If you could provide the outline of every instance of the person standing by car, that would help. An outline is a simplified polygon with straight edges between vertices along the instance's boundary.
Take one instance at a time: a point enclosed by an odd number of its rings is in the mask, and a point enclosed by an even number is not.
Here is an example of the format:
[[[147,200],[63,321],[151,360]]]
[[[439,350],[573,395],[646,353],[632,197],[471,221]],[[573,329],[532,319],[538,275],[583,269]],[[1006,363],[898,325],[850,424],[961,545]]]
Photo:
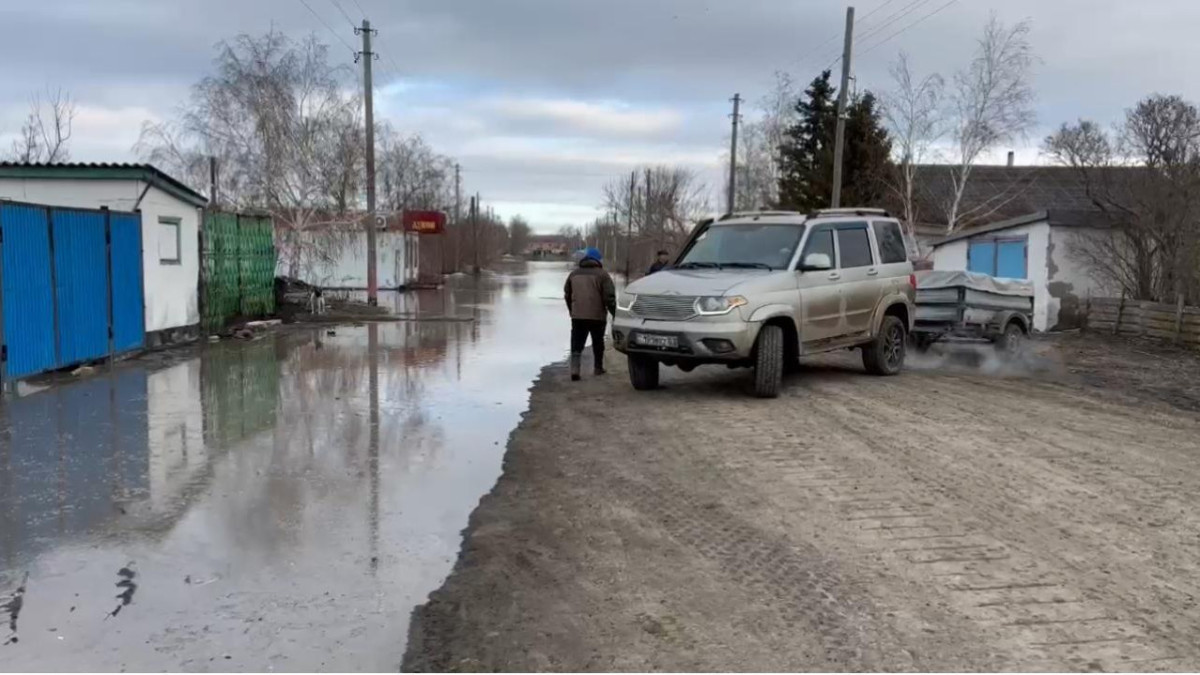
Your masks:
[[[646,276],[651,275],[668,267],[670,258],[669,257],[669,252],[665,250],[659,250],[656,255],[656,260],[647,271]]]
[[[594,359],[594,375],[603,375],[604,339],[608,315],[616,313],[616,296],[614,284],[610,276],[602,267],[602,255],[596,248],[586,248],[577,268],[570,273],[564,287],[565,298],[572,324],[570,343],[570,374],[573,381],[580,380],[582,352],[589,335],[591,339]]]

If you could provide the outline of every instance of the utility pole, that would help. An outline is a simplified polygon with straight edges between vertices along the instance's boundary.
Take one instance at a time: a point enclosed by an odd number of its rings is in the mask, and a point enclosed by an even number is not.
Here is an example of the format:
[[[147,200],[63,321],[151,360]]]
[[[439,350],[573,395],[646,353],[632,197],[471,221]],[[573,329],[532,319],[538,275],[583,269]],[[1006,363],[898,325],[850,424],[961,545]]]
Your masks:
[[[645,172],[645,191],[644,216],[643,230],[646,232],[652,232],[651,206],[651,171],[650,167],[646,167]]]
[[[728,213],[732,213],[736,211],[736,181],[737,159],[737,144],[739,123],[740,119],[739,108],[741,100],[739,94],[736,93],[732,100],[733,104],[732,123],[728,193],[727,201]]]
[[[210,204],[215,207],[219,202],[218,162],[216,156],[209,156],[210,187]]]
[[[456,161],[455,166],[455,192],[454,215],[454,242],[452,271],[457,273],[459,262],[459,241],[461,233],[461,196],[460,192],[461,186],[461,166]]]
[[[839,90],[835,138],[834,161],[831,202],[831,209],[840,207],[841,196],[846,111],[851,65],[854,19],[854,6],[847,7],[842,66],[841,86]]]
[[[628,222],[627,226],[625,266],[625,282],[629,284],[632,253],[632,232],[634,213],[634,199],[636,192],[636,170],[631,172],[629,195]]]
[[[355,55],[356,60],[361,58],[363,65],[364,105],[366,145],[365,149],[366,165],[367,231],[367,270],[368,304],[374,306],[378,304],[378,296],[376,226],[375,219],[376,205],[375,182],[375,154],[374,139],[372,62],[376,55],[371,50],[371,36],[373,31],[368,20],[364,18],[361,27],[354,30],[362,36],[362,51]]]
[[[477,192],[475,196],[472,200],[471,213],[473,236],[474,274],[480,274],[479,255],[478,219],[480,206],[479,195]]]

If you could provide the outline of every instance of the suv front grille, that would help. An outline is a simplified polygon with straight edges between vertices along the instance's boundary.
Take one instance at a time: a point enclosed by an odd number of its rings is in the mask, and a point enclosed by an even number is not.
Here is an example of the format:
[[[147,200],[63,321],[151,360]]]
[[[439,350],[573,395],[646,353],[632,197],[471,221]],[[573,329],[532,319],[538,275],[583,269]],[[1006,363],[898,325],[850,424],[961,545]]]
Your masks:
[[[696,296],[656,295],[638,295],[630,310],[633,315],[646,319],[670,321],[681,321],[689,319],[696,315],[695,308]]]

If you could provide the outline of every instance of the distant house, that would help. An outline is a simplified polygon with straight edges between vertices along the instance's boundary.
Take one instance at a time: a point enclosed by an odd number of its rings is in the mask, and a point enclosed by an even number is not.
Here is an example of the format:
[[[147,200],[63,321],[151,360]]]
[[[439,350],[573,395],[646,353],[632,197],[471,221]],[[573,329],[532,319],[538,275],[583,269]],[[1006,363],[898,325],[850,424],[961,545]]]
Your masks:
[[[1110,226],[1110,222],[1092,203],[1073,170],[1063,167],[983,166],[974,168],[959,208],[959,226],[947,237],[945,224],[952,190],[947,166],[922,167],[918,207],[926,236],[924,243],[933,269],[977,271],[995,276],[1029,279],[1035,288],[1034,328],[1041,331],[1078,327],[1088,294],[1098,294],[1103,290],[1080,260],[1079,249]],[[941,227],[942,236],[934,238],[928,235]]]
[[[532,235],[523,253],[525,256],[534,258],[565,257],[570,252],[568,239],[559,235]]]
[[[106,207],[114,211],[140,212],[142,278],[144,290],[144,328],[148,345],[197,337],[199,333],[198,287],[200,270],[199,237],[200,209],[207,204],[207,198],[149,164],[76,163],[32,164],[0,162],[0,199],[53,206],[95,209]]]

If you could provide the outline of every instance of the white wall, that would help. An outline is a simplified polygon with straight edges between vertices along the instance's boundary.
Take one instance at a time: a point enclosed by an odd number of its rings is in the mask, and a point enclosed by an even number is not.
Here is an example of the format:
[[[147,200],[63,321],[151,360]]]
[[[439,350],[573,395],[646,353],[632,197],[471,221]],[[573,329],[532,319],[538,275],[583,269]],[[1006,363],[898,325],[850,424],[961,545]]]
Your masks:
[[[199,324],[198,292],[199,270],[199,209],[151,186],[141,201],[142,223],[143,274],[145,298],[145,331],[150,332]],[[146,182],[130,180],[0,178],[0,197],[45,205],[87,208],[107,207],[113,210],[133,211]],[[159,261],[159,231],[158,220],[159,216],[176,217],[181,221],[180,244],[180,263],[164,264]]]
[[[980,238],[988,238],[997,236],[1010,237],[1027,236],[1027,258],[1026,269],[1028,277],[1034,287],[1034,329],[1040,331],[1048,330],[1057,324],[1059,305],[1058,301],[1050,296],[1048,288],[1047,248],[1050,241],[1051,228],[1046,221],[1029,224],[984,234]],[[932,255],[935,270],[966,270],[969,239],[963,239],[937,247]]]
[[[302,281],[326,288],[344,288],[365,289],[367,285],[367,248],[365,231],[346,234],[337,245],[311,243],[317,241],[329,241],[317,235],[305,233],[300,235],[303,247],[320,247],[327,251],[330,260],[312,260],[301,263],[295,273]],[[377,233],[376,240],[377,281],[380,288],[392,289],[414,282],[416,278],[416,265],[409,256],[415,256],[416,247],[412,243],[416,235],[400,232],[382,231]],[[288,264],[281,255],[276,272],[281,275],[289,275]]]

